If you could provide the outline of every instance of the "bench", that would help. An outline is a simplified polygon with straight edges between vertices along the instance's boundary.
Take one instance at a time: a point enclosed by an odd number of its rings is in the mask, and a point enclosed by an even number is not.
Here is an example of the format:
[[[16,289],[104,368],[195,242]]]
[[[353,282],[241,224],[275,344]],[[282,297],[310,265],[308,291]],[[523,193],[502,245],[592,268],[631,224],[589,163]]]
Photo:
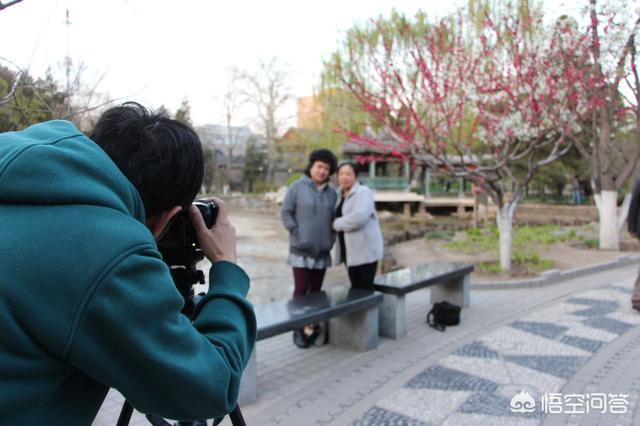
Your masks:
[[[388,338],[397,339],[405,336],[407,332],[406,327],[405,295],[410,292],[431,286],[431,304],[445,300],[463,307],[469,307],[469,297],[470,275],[473,269],[473,265],[457,262],[435,261],[414,267],[405,268],[377,276],[374,280],[374,289],[384,294],[379,321],[380,335]]]
[[[360,351],[375,349],[378,343],[379,318],[378,307],[382,302],[384,295],[365,290],[346,288],[333,288],[327,290],[299,297],[286,301],[279,301],[255,307],[257,323],[257,341],[302,328],[303,326],[329,320],[329,328],[330,344],[341,348]],[[257,400],[257,364],[256,347],[243,374],[241,382],[239,400],[240,404],[251,404]]]

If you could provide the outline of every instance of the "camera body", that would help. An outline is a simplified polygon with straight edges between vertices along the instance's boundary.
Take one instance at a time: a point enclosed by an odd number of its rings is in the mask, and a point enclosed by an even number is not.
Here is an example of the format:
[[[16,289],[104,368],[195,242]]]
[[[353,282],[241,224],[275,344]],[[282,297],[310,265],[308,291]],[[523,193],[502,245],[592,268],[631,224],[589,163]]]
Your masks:
[[[190,312],[194,305],[192,300],[193,296],[192,285],[197,283],[205,284],[204,273],[196,268],[196,264],[205,257],[199,246],[195,229],[185,209],[177,214],[168,226],[167,230],[158,242],[157,245],[164,261],[169,268],[176,287],[185,299],[185,312]],[[193,203],[199,210],[207,227],[210,228],[214,226],[219,211],[218,207],[214,202],[206,200],[198,200]]]
[[[199,249],[196,232],[188,215],[188,211],[184,209],[176,215],[169,225],[167,230],[158,243],[159,248],[165,248],[176,249],[185,248],[190,249],[192,248]],[[213,201],[203,200],[196,200],[193,204],[198,208],[208,229],[213,227],[217,218],[218,212],[218,207]]]

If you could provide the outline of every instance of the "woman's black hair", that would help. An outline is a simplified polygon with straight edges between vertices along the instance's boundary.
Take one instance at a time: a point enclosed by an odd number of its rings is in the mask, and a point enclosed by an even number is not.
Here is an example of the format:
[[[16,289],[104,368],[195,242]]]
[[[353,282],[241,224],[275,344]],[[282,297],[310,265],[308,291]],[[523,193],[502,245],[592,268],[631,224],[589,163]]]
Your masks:
[[[307,166],[305,170],[305,174],[310,177],[310,170],[315,162],[320,161],[325,163],[329,165],[330,171],[329,175],[333,175],[336,171],[337,167],[337,159],[335,155],[331,151],[327,149],[319,149],[312,151],[309,157],[309,161]]]
[[[352,169],[356,178],[358,175],[357,165],[354,161],[348,160],[343,160],[345,161],[341,161],[337,167],[336,173],[337,171],[338,173],[340,169],[345,166],[350,166]]]

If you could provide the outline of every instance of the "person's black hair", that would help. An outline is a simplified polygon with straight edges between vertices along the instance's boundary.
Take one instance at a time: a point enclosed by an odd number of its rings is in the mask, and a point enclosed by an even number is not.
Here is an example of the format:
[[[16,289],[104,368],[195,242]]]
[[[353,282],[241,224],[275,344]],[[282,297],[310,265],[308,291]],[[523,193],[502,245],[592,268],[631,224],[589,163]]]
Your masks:
[[[98,120],[90,136],[93,141],[103,149],[126,177],[130,180],[141,196],[147,217],[159,214],[177,205],[185,208],[193,202],[201,186],[204,172],[204,164],[202,147],[199,137],[188,125],[158,113],[152,113],[140,104],[133,102],[129,102],[106,110]]]
[[[337,158],[330,150],[326,149],[318,149],[311,152],[309,159],[308,164],[305,170],[305,174],[310,177],[310,170],[315,162],[320,161],[325,163],[329,165],[330,170],[329,175],[333,175],[336,171],[337,167]]]
[[[353,171],[356,178],[357,178],[358,174],[357,166],[355,162],[348,160],[344,160],[346,161],[341,161],[337,167],[337,168],[336,172],[339,173],[339,171],[342,167],[347,166],[351,167]]]

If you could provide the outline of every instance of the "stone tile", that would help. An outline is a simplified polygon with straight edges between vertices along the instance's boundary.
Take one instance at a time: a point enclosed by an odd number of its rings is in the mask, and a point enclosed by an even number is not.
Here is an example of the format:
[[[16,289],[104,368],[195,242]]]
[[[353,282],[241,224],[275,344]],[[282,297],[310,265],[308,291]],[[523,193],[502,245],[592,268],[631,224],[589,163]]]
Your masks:
[[[510,417],[494,416],[479,414],[472,414],[456,412],[450,415],[441,425],[444,426],[479,425],[486,426],[534,426],[539,424],[539,419],[533,419]]]
[[[544,317],[545,322],[557,323],[556,321],[559,319],[571,319],[570,314],[576,310],[577,306],[564,301],[557,304],[546,307],[541,310],[537,311],[530,315],[521,319],[521,320],[532,321],[538,321]]]
[[[568,345],[511,327],[506,326],[498,329],[484,336],[479,339],[489,348],[503,355],[515,355],[564,356],[590,356],[591,353]]]
[[[585,309],[578,309],[571,314],[579,316],[590,317],[608,314],[617,310],[619,306],[617,302],[609,300],[600,300],[583,297],[574,297],[566,300],[566,302],[576,305],[582,305],[588,307]]]
[[[469,357],[486,358],[484,359],[495,358],[499,358],[499,353],[490,349],[480,341],[473,341],[473,342],[462,347],[453,353],[455,355]]]
[[[586,319],[582,322],[587,326],[603,330],[620,335],[626,333],[632,326],[631,324],[614,319],[602,316],[598,317],[594,317]]]
[[[546,322],[521,321],[517,321],[509,325],[512,326],[511,327],[547,338],[552,339],[556,339],[560,336],[564,334],[569,328],[565,326],[561,326]]]
[[[585,338],[594,340],[598,340],[606,342],[610,342],[614,340],[619,337],[618,334],[612,333],[608,331],[596,328],[590,327],[584,324],[581,319],[581,321],[570,325],[569,330],[566,334],[572,336]]]
[[[510,408],[511,398],[505,398],[495,393],[483,392],[478,392],[474,394],[458,408],[458,412],[464,413],[483,414],[493,416],[515,416],[521,418],[542,418],[540,411],[536,411],[529,413],[513,413]]]
[[[498,384],[490,380],[486,380],[482,378],[438,365],[434,365],[410,380],[404,387],[411,388],[436,389],[458,391],[486,391],[491,392],[498,388]]]
[[[611,284],[606,286],[606,288],[628,295],[632,294],[633,290],[631,289],[633,288],[625,287],[618,285]],[[631,286],[633,285],[633,282],[630,282]]]
[[[609,318],[620,321],[630,324],[635,325],[640,325],[640,312],[639,312],[631,307],[631,302],[627,301],[623,308],[618,311],[612,313],[606,316]]]
[[[511,383],[511,378],[505,366],[505,361],[501,359],[487,359],[452,355],[446,357],[439,362],[440,365],[488,380],[501,384],[506,384]]]
[[[505,362],[505,368],[511,378],[511,386],[502,386],[498,389],[498,393],[504,392],[503,397],[513,398],[515,391],[525,390],[533,395],[538,395],[551,392],[559,392],[567,382],[565,379],[549,374],[530,369],[530,368],[509,362]]]
[[[471,392],[448,391],[428,389],[417,389],[401,388],[377,403],[378,407],[410,417],[427,423],[440,424],[448,414],[457,410],[459,406],[467,400],[472,394]]]
[[[595,353],[609,342],[604,341],[585,338],[576,336],[566,335],[561,338],[560,342],[572,346],[577,347],[584,350]]]
[[[588,357],[580,356],[528,356],[505,356],[505,360],[538,371],[565,379],[571,379],[579,369],[588,359]]]
[[[351,426],[429,426],[429,424],[415,419],[410,418],[394,412],[386,410],[380,407],[374,406],[368,410],[361,418],[351,423]]]

